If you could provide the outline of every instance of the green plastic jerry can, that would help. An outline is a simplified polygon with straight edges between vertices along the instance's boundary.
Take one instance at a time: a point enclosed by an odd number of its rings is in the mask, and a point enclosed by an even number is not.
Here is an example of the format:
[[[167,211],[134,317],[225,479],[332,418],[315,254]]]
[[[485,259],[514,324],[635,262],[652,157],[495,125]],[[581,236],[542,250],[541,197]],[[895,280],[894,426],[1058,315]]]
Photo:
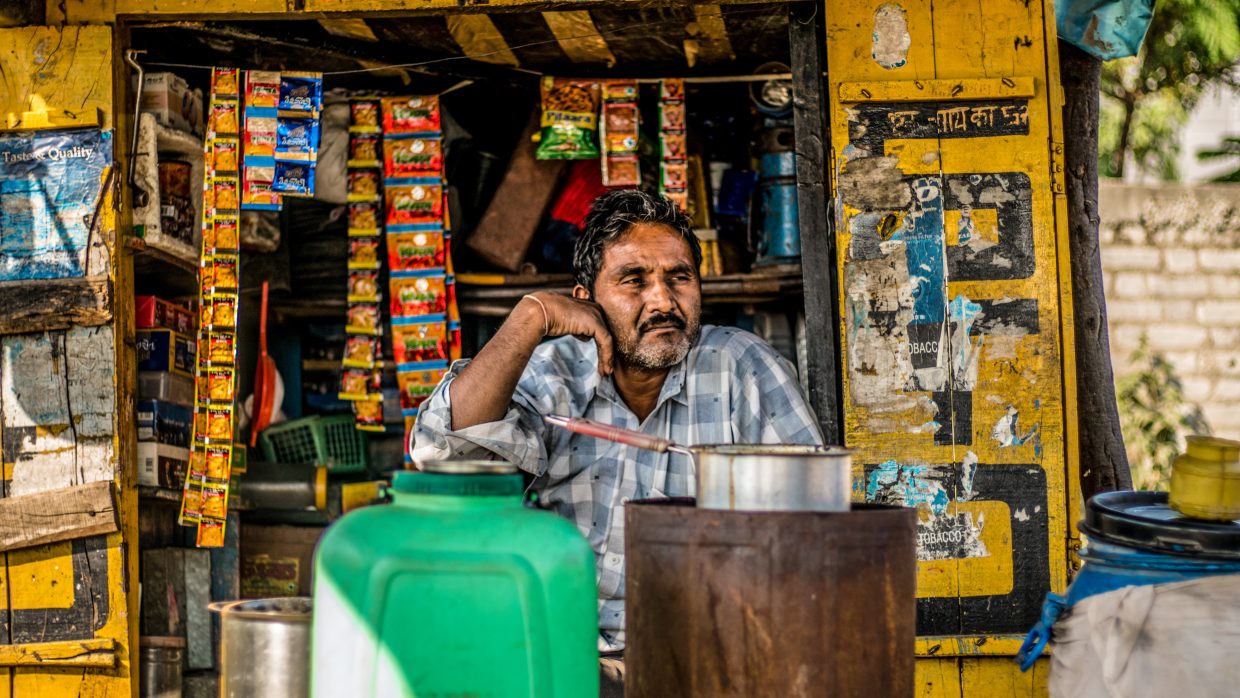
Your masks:
[[[392,505],[362,508],[343,517],[326,531],[316,551],[312,651],[312,695],[318,698],[444,696],[513,697],[594,697],[598,696],[597,612],[594,557],[589,545],[572,524],[552,513],[523,507],[523,481],[514,468],[489,462],[445,462],[428,465],[423,472],[401,471],[394,476]]]

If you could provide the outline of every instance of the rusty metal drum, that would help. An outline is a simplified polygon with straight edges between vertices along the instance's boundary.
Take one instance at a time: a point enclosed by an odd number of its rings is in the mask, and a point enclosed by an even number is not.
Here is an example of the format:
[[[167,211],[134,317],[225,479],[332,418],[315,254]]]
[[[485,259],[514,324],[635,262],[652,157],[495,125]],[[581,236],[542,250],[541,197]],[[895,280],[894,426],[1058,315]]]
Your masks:
[[[913,696],[914,670],[916,556],[916,510],[858,503],[846,512],[748,512],[699,509],[688,499],[634,502],[626,506],[626,697],[681,697]]]

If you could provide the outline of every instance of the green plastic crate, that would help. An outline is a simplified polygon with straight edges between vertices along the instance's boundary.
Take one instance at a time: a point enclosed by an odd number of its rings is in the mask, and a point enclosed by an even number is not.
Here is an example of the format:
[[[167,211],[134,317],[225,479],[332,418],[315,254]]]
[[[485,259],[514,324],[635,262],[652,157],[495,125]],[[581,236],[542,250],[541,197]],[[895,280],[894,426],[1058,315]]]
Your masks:
[[[326,451],[329,472],[352,473],[364,471],[368,463],[368,444],[363,432],[356,428],[356,420],[352,414],[319,418],[319,422]]]
[[[260,434],[259,443],[266,460],[272,462],[295,463],[314,463],[327,466],[328,470],[335,473],[351,473],[364,471],[367,464],[367,445],[365,437],[355,426],[355,419],[351,414],[327,417],[311,416],[271,426]]]

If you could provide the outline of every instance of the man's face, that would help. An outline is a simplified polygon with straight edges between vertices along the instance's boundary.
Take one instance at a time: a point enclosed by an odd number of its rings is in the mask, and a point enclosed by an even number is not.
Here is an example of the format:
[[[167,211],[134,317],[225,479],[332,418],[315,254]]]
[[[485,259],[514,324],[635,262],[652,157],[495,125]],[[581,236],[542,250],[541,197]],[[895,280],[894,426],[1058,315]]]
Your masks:
[[[601,306],[611,330],[619,359],[627,366],[644,370],[660,370],[669,368],[684,359],[700,334],[700,282],[689,245],[670,227],[660,224],[638,223],[604,249],[601,268],[594,285],[593,300]]]

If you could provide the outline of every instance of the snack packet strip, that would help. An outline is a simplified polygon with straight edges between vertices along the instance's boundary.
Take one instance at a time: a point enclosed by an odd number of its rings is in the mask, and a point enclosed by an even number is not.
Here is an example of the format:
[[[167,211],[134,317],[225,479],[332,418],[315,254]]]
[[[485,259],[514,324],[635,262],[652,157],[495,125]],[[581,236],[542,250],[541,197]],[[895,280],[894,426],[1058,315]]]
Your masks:
[[[383,431],[381,394],[377,378],[381,377],[381,312],[383,295],[379,287],[385,257],[384,248],[383,182],[381,157],[386,140],[383,133],[380,102],[377,98],[361,97],[350,101],[350,151],[347,164],[350,252],[348,260],[346,329],[348,334],[343,354],[339,398],[352,402],[356,428]]]
[[[236,314],[239,303],[239,243],[237,237],[240,202],[241,139],[237,119],[241,102],[237,69],[216,69],[212,73],[211,119],[204,148],[208,165],[204,182],[204,196],[212,205],[205,205],[199,279],[199,301],[203,310],[197,336],[194,435],[178,521],[182,525],[198,525],[197,545],[206,547],[223,545],[223,520],[226,515],[228,460],[221,465],[219,452],[226,451],[230,459],[234,427],[236,340]],[[221,471],[224,483],[222,499],[218,482]]]

